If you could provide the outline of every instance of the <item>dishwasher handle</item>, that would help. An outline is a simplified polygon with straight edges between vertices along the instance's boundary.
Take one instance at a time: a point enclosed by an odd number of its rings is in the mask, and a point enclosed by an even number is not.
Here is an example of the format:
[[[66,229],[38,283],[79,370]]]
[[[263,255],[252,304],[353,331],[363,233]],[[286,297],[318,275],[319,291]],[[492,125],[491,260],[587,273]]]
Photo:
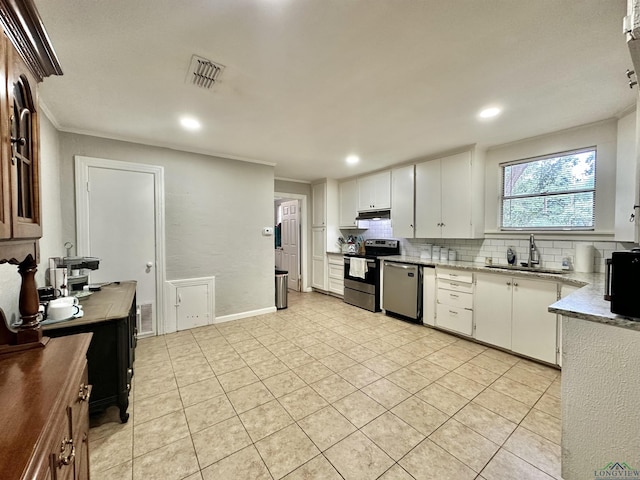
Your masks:
[[[418,267],[416,266],[410,265],[406,265],[388,262],[386,262],[384,263],[385,267],[389,267],[405,269],[415,269]]]

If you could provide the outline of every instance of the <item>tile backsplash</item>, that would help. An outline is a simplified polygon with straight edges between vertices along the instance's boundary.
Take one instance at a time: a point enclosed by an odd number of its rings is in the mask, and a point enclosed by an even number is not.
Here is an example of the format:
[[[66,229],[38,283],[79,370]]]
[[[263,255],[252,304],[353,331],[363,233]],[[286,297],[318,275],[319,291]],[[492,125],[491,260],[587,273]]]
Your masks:
[[[456,251],[457,260],[484,263],[486,258],[491,258],[492,264],[507,264],[506,254],[507,248],[511,247],[516,253],[518,263],[526,261],[528,257],[528,240],[520,238],[480,239],[412,239],[400,238],[402,255],[420,256],[423,248],[426,244],[439,245]],[[594,272],[603,272],[605,259],[611,257],[612,252],[630,249],[637,245],[630,243],[623,243],[612,241],[535,240],[540,254],[541,267],[561,269],[563,258],[570,257],[572,266],[575,261],[576,249],[577,244],[591,244],[594,248]],[[369,221],[368,229],[357,232],[365,238],[394,238],[390,219],[389,220]]]

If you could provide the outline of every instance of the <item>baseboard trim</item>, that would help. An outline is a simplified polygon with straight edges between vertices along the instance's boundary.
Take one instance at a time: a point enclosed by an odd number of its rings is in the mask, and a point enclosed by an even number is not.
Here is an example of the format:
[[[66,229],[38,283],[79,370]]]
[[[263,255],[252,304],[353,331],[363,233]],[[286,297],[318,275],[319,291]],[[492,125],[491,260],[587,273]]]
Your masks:
[[[270,307],[249,311],[228,315],[221,316],[215,318],[213,324],[224,323],[230,321],[261,315],[277,312],[276,306]]]

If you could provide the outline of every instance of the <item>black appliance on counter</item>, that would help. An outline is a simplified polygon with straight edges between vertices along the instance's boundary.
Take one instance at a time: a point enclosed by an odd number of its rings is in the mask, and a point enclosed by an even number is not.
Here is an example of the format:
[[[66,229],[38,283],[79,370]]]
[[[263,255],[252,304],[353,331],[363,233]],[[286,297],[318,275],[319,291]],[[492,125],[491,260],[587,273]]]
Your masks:
[[[381,257],[400,254],[400,246],[398,240],[385,239],[367,239],[364,244],[365,255],[353,254],[344,255],[344,302],[348,303],[373,312],[380,312],[380,296],[381,286],[380,282],[381,272],[381,260],[377,257]],[[363,278],[359,276],[353,276],[350,274],[352,258],[361,258],[365,259],[367,267]]]
[[[640,248],[635,248],[630,251],[616,252],[612,252],[612,258],[606,260],[605,281],[605,300],[611,300],[611,312],[623,316],[640,318]]]

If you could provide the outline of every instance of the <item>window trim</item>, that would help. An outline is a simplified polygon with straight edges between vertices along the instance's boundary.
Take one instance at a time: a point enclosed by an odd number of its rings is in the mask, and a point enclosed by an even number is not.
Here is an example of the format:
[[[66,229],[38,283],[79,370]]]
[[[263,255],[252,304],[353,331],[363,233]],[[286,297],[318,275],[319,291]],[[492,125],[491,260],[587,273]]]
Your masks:
[[[596,230],[597,170],[597,159],[598,155],[597,146],[593,146],[570,150],[505,162],[499,164],[500,172],[499,216],[498,221],[499,231],[504,232],[519,232],[523,231],[550,232],[587,232]],[[593,192],[593,225],[582,227],[553,227],[549,226],[543,227],[506,227],[503,225],[504,219],[504,206],[505,168],[516,165],[544,160],[589,152],[595,152],[594,188],[575,190],[522,195],[506,197],[508,199],[538,198],[562,195]]]

